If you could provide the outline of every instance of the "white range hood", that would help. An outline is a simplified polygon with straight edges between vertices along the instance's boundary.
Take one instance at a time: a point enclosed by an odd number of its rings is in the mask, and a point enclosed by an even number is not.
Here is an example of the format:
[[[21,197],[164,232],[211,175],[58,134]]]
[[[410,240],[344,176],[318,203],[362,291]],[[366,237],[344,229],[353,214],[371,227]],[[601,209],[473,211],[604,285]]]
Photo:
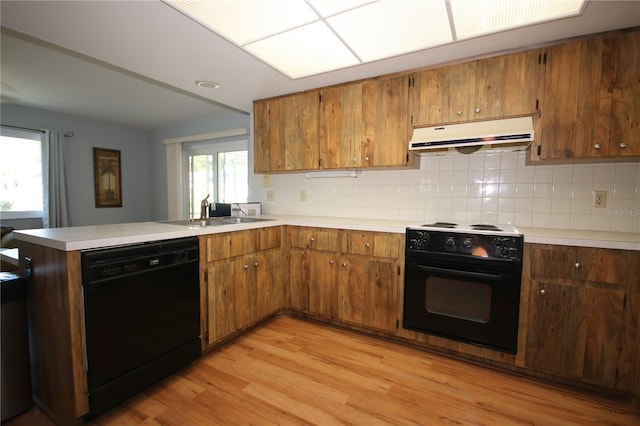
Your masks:
[[[534,136],[532,116],[474,122],[419,128],[414,129],[412,138],[409,142],[409,150],[419,153],[430,150],[437,149],[490,146],[516,146],[520,148],[526,148],[533,140]]]

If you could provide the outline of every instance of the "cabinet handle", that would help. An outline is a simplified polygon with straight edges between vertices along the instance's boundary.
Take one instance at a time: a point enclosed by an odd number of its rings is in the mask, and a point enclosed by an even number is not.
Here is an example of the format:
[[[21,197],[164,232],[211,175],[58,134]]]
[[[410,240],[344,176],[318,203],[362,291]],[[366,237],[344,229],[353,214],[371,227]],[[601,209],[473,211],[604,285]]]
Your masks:
[[[627,144],[623,142],[621,143],[620,143],[619,147],[623,149],[627,147]]]
[[[329,263],[331,265],[332,265],[336,262],[334,260],[330,260]]]
[[[601,144],[597,143],[594,145],[595,150],[596,149],[601,149]]]
[[[315,238],[313,237],[311,237],[310,240],[311,243],[315,242]]]
[[[247,264],[246,264],[242,267],[246,270],[249,269],[249,265]]]
[[[458,110],[456,113],[456,115],[461,116],[462,114],[462,110]]]
[[[345,268],[347,267],[347,263],[345,261],[343,264],[342,262],[342,267]]]
[[[352,158],[352,162],[355,163],[356,163],[356,158]]]
[[[254,264],[254,267],[258,267],[259,266],[259,262],[255,261],[257,262],[254,262],[253,266]]]
[[[367,155],[365,158],[365,161],[369,161],[369,157]]]
[[[574,266],[575,266],[576,269],[580,269],[582,268],[582,264],[580,262],[576,262]]]
[[[544,289],[540,289],[539,293],[542,297],[543,296],[546,294],[546,290]]]
[[[481,112],[481,108],[477,107],[475,110],[476,113],[480,113]]]
[[[366,248],[370,248],[370,243],[368,242],[366,242],[365,245]]]
[[[287,166],[290,167],[291,166],[291,162],[289,162],[291,161],[287,162]]]

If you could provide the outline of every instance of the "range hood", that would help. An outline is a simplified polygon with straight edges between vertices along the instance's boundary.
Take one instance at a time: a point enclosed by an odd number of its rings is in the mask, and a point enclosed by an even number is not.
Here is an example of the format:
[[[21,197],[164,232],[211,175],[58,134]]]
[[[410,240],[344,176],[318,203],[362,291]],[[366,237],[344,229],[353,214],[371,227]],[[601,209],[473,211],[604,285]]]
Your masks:
[[[527,147],[533,140],[534,134],[532,116],[474,122],[419,128],[414,129],[412,138],[409,142],[409,150],[417,152],[439,149],[469,147],[496,146],[511,147],[515,145],[520,148]]]

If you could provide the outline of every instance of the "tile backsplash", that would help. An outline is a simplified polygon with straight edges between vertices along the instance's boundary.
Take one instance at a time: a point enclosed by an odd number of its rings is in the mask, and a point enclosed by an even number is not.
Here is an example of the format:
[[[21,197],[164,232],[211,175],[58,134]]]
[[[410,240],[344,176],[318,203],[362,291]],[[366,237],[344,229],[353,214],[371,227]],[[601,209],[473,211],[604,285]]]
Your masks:
[[[256,175],[252,198],[263,201],[263,213],[403,220],[419,223],[438,220],[462,223],[496,223],[549,228],[631,232],[640,232],[640,162],[560,165],[525,165],[525,151],[507,152],[480,151],[469,155],[454,152],[445,154],[422,156],[419,170],[386,170],[364,171],[356,178],[325,178],[307,179],[304,173],[271,175],[270,185],[265,188],[262,175]],[[593,191],[607,191],[606,206],[602,208],[593,207]],[[274,201],[267,200],[270,191]]]

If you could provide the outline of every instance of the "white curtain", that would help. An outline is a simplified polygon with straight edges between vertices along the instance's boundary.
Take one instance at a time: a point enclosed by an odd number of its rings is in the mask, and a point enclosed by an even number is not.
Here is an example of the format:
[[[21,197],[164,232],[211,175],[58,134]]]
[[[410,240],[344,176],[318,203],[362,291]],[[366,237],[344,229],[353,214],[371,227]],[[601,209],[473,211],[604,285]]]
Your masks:
[[[53,228],[70,226],[67,197],[65,171],[64,159],[65,143],[65,139],[61,131],[45,129],[43,148],[43,159],[44,205],[43,226],[46,228]]]

